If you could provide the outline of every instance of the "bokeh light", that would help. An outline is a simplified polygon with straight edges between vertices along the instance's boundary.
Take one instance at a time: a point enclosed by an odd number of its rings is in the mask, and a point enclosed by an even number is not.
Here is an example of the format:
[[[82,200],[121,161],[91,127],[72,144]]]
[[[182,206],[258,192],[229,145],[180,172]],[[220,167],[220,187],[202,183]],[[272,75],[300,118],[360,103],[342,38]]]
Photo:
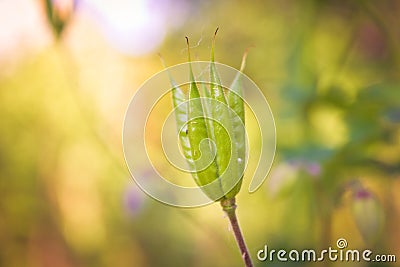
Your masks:
[[[266,245],[275,249],[325,248],[335,245],[338,238],[346,238],[349,248],[368,248],[377,253],[400,255],[400,196],[400,75],[400,2],[395,0],[379,1],[263,1],[121,0],[111,1],[91,0],[60,1],[1,0],[0,5],[0,199],[0,266],[119,266],[241,266],[241,259],[228,224],[218,204],[196,209],[176,209],[154,201],[139,190],[130,177],[124,161],[121,138],[124,115],[131,97],[144,81],[163,68],[156,53],[161,52],[168,66],[187,61],[184,36],[191,39],[193,58],[208,61],[213,31],[219,25],[216,47],[216,61],[238,68],[244,49],[251,47],[244,72],[259,86],[268,100],[275,118],[277,137],[276,157],[270,176],[255,194],[238,194],[238,214],[249,249],[257,266],[317,266],[313,263],[256,262],[255,254]],[[166,164],[157,144],[162,136],[157,131],[163,123],[155,118],[147,145],[156,162]],[[377,266],[371,263],[325,262],[325,266]],[[250,119],[246,129],[254,134],[256,126]],[[257,134],[250,145],[261,146]],[[398,263],[383,263],[378,266],[398,266]],[[249,170],[255,165],[250,154]],[[248,188],[249,179],[245,179],[243,188]]]

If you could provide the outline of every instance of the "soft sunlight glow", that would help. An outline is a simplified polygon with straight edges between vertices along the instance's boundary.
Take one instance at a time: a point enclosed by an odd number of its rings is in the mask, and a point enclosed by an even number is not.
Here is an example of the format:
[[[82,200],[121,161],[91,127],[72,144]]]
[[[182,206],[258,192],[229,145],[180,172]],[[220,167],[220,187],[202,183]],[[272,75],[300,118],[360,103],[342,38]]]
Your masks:
[[[2,64],[10,58],[15,59],[16,56],[24,56],[20,53],[29,47],[29,49],[42,47],[51,40],[50,35],[45,26],[45,21],[41,13],[40,7],[36,1],[24,0],[0,0],[0,12],[1,24],[2,26],[0,32],[0,64]]]
[[[133,55],[139,55],[149,53],[158,47],[162,42],[165,36],[166,30],[165,17],[161,16],[151,8],[149,1],[143,0],[129,1],[131,0],[102,1],[104,0],[86,0],[82,3],[100,25],[112,45],[122,52]]]

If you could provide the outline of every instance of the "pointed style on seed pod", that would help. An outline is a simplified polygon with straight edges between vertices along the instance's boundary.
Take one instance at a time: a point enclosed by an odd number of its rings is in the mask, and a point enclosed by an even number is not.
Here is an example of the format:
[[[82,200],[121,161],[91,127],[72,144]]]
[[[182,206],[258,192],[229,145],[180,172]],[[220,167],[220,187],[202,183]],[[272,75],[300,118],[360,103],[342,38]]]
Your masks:
[[[219,201],[230,222],[240,251],[244,262],[247,267],[252,267],[253,265],[236,216],[236,203],[235,196],[239,191],[242,183],[246,150],[244,125],[245,121],[244,110],[244,105],[242,97],[242,83],[241,72],[236,78],[226,94],[223,89],[214,59],[215,39],[218,29],[216,29],[212,43],[210,70],[210,92],[205,84],[199,83],[203,93],[201,98],[193,73],[190,52],[189,40],[186,36],[188,53],[190,84],[188,95],[188,102],[186,102],[182,91],[176,85],[169,73],[172,89],[173,102],[176,112],[177,125],[181,143],[187,142],[186,147],[190,148],[190,151],[184,151],[186,159],[190,162],[192,173],[196,183],[209,198],[214,201]],[[240,72],[243,71],[247,52],[244,53]],[[181,137],[182,129],[186,132],[185,138]],[[214,143],[216,149],[211,145],[210,140]],[[184,101],[187,105],[182,104]]]
[[[166,66],[165,62],[161,54],[158,54],[159,57],[163,66],[167,71],[168,76],[172,87],[172,98],[175,116],[177,129],[180,142],[183,154],[184,155],[189,166],[190,170],[194,170],[194,167],[192,159],[192,154],[189,140],[187,132],[188,130],[187,121],[188,123],[187,105],[185,93],[183,91],[176,83],[171,74]],[[192,172],[193,176],[197,176],[195,172]]]
[[[204,186],[214,181],[218,178],[217,171],[217,165],[213,158],[212,148],[210,143],[206,140],[209,138],[203,109],[199,91],[193,74],[191,63],[189,39],[186,37],[188,52],[188,56],[190,76],[189,100],[187,112],[188,114],[188,135],[195,169],[197,176],[197,184],[200,186]],[[212,200],[218,200],[223,193],[219,184],[209,187],[203,190]]]
[[[245,67],[246,60],[248,52],[248,47],[244,53],[242,59],[240,70],[237,74],[227,93],[227,101],[230,109],[232,121],[233,133],[233,137],[235,141],[237,151],[238,173],[242,176],[239,182],[230,193],[232,196],[236,195],[239,191],[242,183],[244,170],[245,170],[246,148],[245,120],[245,113],[243,97],[243,71]]]
[[[213,123],[214,139],[217,149],[217,153],[216,157],[219,177],[220,177],[223,189],[226,193],[224,198],[233,198],[237,193],[239,191],[241,178],[241,172],[239,175],[239,167],[237,149],[237,143],[234,135],[232,121],[232,115],[229,109],[223,88],[222,88],[220,79],[215,62],[215,41],[218,30],[217,27],[212,41],[210,69],[211,97],[214,101],[211,102],[211,115],[214,120]],[[232,186],[232,179],[239,182]]]
[[[190,53],[189,40],[186,36],[188,54],[190,86],[187,98],[168,71],[169,78],[172,88],[172,96],[179,137],[182,149],[195,181],[199,185],[209,198],[215,201],[224,200],[234,200],[235,195],[239,192],[242,182],[246,156],[244,103],[242,97],[242,73],[238,73],[229,89],[225,92],[222,86],[215,62],[214,52],[215,48],[215,40],[218,28],[214,35],[212,43],[210,69],[210,91],[203,82],[196,82],[193,72]],[[240,72],[244,69],[247,52],[243,56]],[[202,89],[202,98],[198,86]]]

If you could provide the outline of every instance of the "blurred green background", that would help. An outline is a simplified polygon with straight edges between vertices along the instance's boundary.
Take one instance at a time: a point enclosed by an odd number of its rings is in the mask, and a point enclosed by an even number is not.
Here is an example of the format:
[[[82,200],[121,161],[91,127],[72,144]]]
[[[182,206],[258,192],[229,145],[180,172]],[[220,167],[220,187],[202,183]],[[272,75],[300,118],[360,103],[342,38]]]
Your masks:
[[[124,113],[135,90],[149,77],[162,69],[157,53],[161,53],[169,65],[186,62],[184,35],[189,36],[193,44],[192,53],[201,60],[208,60],[212,34],[219,25],[216,52],[216,61],[238,68],[244,50],[251,45],[245,72],[263,91],[274,113],[277,132],[277,148],[275,161],[269,177],[257,192],[250,195],[244,186],[238,197],[238,214],[255,266],[400,266],[396,263],[290,262],[258,262],[255,254],[266,245],[272,249],[335,248],[337,238],[346,238],[349,248],[371,249],[375,253],[400,255],[400,52],[400,2],[395,0],[371,1],[251,1],[127,0],[108,1],[91,0],[1,0],[0,5],[0,226],[0,266],[58,267],[77,266],[241,266],[242,262],[228,223],[218,204],[196,209],[178,209],[158,203],[141,192],[131,179],[124,162],[121,140]]]

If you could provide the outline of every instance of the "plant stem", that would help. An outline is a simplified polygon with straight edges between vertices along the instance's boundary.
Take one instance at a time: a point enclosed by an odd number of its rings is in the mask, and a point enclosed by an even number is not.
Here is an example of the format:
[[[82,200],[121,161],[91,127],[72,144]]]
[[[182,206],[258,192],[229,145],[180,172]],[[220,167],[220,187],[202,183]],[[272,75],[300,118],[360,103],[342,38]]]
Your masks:
[[[242,258],[246,267],[253,267],[253,263],[252,262],[245,242],[239,224],[236,214],[236,207],[235,198],[231,198],[233,199],[225,199],[221,201],[221,205],[223,209],[227,215],[229,219],[239,248],[242,256]]]

